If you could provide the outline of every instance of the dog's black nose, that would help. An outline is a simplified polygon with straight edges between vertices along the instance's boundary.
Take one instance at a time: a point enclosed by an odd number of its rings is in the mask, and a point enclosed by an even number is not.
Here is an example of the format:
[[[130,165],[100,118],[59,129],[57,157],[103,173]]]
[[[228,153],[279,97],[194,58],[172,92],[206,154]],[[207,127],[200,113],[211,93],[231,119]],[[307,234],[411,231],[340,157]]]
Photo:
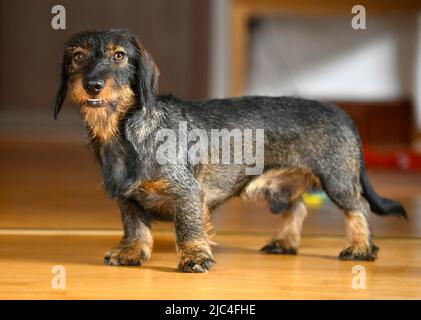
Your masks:
[[[104,87],[105,83],[104,80],[98,79],[96,80],[89,80],[85,82],[84,83],[84,88],[86,91],[88,93],[95,96],[96,95],[97,95],[101,92]]]

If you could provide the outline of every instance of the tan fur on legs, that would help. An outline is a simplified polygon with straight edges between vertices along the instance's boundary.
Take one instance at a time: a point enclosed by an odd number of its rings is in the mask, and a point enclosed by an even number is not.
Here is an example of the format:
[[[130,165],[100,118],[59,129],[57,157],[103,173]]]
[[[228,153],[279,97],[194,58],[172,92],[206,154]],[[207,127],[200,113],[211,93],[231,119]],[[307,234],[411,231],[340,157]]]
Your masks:
[[[320,185],[319,179],[313,174],[311,170],[303,168],[284,168],[280,169],[276,169],[270,170],[252,180],[246,187],[242,195],[245,198],[261,200],[267,200],[267,195],[265,191],[276,192],[283,189],[286,190],[290,190],[288,201],[291,202],[298,200],[301,196],[301,195],[312,187]]]
[[[178,270],[183,272],[187,272],[202,273],[207,272],[210,267],[215,263],[209,244],[207,240],[193,240],[191,241],[177,244],[177,251],[180,256],[180,261],[178,266]]]
[[[302,200],[298,200],[287,212],[282,213],[281,219],[281,223],[277,233],[275,235],[271,240],[268,245],[262,248],[262,251],[269,253],[294,254],[297,252],[300,242],[302,226],[304,220],[307,215],[307,210]]]
[[[110,250],[104,257],[104,263],[107,265],[141,265],[149,259],[153,246],[153,238],[151,232],[151,222],[145,217],[142,218],[143,209],[133,201],[121,197],[117,200],[120,208],[122,220],[124,228],[124,234],[118,246]]]
[[[130,243],[126,243],[122,242],[119,246],[112,249],[106,253],[105,257],[107,265],[140,265],[148,260],[151,254],[153,245],[151,240],[150,242],[143,240],[136,240]]]
[[[346,234],[347,238],[348,246],[352,246],[364,250],[369,247],[370,234],[366,217],[362,212],[358,211],[351,211],[346,213]]]
[[[134,239],[130,239],[126,237],[123,238],[118,246],[114,248],[107,252],[104,259],[107,265],[140,265],[148,260],[149,260],[153,247],[153,239],[150,228],[145,227],[141,227],[139,231],[138,237]]]
[[[345,212],[346,220],[345,218],[346,227],[347,245],[344,250],[340,253],[339,258],[343,260],[365,260],[372,261],[376,259],[377,257],[378,248],[373,244],[367,218],[369,211],[369,207],[366,201],[362,201],[362,206],[361,210],[356,210]]]

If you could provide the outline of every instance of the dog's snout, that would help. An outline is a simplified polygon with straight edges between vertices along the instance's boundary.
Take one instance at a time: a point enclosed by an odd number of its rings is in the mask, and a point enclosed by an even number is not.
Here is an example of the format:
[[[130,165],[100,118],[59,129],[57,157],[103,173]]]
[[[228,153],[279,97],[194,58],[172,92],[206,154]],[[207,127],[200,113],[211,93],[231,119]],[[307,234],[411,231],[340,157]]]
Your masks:
[[[89,80],[84,82],[84,88],[88,94],[93,95],[93,96],[97,95],[101,92],[104,87],[105,83],[104,80],[100,79],[96,79],[94,80]]]

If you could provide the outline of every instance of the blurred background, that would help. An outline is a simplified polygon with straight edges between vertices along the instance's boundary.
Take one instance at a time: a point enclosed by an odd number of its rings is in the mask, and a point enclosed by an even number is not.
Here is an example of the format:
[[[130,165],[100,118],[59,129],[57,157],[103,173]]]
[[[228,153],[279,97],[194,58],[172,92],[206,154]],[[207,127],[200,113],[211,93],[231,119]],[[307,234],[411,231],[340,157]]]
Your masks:
[[[250,94],[301,96],[334,102],[347,111],[357,123],[362,136],[371,179],[380,194],[402,200],[410,214],[410,224],[394,218],[382,219],[373,216],[373,227],[375,235],[409,237],[421,235],[421,4],[414,1],[358,1],[366,7],[367,21],[365,30],[354,30],[351,26],[353,1],[227,0],[101,0],[22,1],[0,0],[0,145],[0,229],[44,228],[63,229],[121,229],[118,208],[102,190],[99,169],[84,139],[84,130],[75,106],[65,105],[58,121],[53,121],[51,111],[57,83],[60,59],[64,43],[72,33],[92,28],[101,29],[114,27],[131,29],[152,54],[161,71],[159,91],[194,100]],[[214,219],[217,230],[271,232],[279,217],[272,215],[262,205],[246,203],[235,199],[216,212]],[[303,227],[306,235],[343,235],[343,216],[322,194],[307,198],[312,213]],[[66,30],[53,30],[51,8],[58,3],[66,8]],[[159,224],[156,228],[170,228]]]

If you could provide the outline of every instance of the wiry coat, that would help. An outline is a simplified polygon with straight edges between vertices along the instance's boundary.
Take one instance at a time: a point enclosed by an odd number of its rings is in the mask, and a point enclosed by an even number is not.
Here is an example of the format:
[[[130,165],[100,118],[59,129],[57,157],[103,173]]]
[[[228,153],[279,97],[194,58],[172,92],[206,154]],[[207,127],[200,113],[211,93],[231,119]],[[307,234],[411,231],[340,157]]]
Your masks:
[[[306,215],[301,195],[313,187],[323,189],[337,206],[346,212],[349,244],[340,254],[341,259],[374,260],[378,248],[373,244],[366,219],[370,209],[379,214],[406,214],[399,202],[379,197],[368,182],[358,131],[350,118],[339,108],[322,102],[286,97],[247,97],[191,102],[171,96],[156,96],[159,72],[150,55],[137,41],[133,35],[119,29],[101,32],[92,31],[75,35],[67,45],[63,60],[60,86],[55,105],[56,117],[70,84],[72,100],[81,107],[82,116],[91,134],[91,143],[101,165],[105,188],[110,196],[118,200],[122,213],[125,234],[120,245],[106,254],[106,263],[116,265],[140,264],[149,258],[152,248],[151,223],[155,219],[175,222],[177,246],[181,256],[179,271],[204,272],[213,264],[209,236],[209,212],[232,197],[241,195],[266,201],[273,212],[283,214],[281,230],[262,251],[269,253],[295,253],[298,247],[302,221]],[[212,129],[242,130],[251,129],[264,129],[264,171],[258,176],[246,175],[247,165],[196,163],[189,161],[164,165],[157,162],[156,152],[162,142],[155,139],[161,129],[172,129],[177,131],[181,122],[186,122],[188,130],[205,129],[210,140]],[[105,85],[95,97],[88,94],[86,82],[100,78]],[[186,146],[178,144],[178,148],[188,148],[194,143],[190,141]]]

